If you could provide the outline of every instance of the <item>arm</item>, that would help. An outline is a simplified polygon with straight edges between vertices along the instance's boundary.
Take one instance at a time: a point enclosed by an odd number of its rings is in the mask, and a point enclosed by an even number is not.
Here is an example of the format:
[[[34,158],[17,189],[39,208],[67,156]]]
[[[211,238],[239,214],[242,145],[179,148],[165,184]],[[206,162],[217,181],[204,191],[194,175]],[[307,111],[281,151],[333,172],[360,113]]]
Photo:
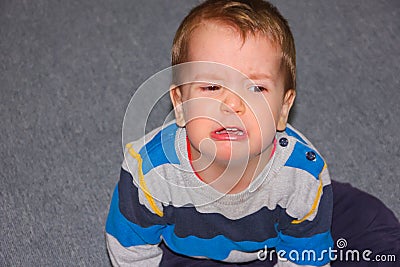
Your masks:
[[[276,251],[282,251],[281,256],[289,260],[278,262],[278,266],[298,266],[295,264],[310,266],[329,266],[333,245],[333,241],[330,230],[331,226],[333,203],[333,198],[332,187],[330,183],[328,171],[325,164],[318,176],[318,188],[309,184],[300,184],[300,187],[305,187],[306,189],[300,192],[299,197],[294,197],[292,203],[282,215],[277,229],[278,231],[279,243],[276,247]],[[298,210],[305,206],[310,208],[307,210],[303,210],[301,217],[294,217],[287,214],[287,210],[295,210],[292,206],[296,206]]]
[[[161,241],[161,233],[164,227],[164,221],[162,217],[150,211],[146,206],[141,204],[139,198],[139,190],[132,181],[132,175],[123,169],[121,171],[120,180],[114,192],[106,225],[106,235],[107,247],[111,261],[114,266],[139,266],[140,263],[143,266],[158,266],[162,256],[162,250],[157,246]]]
[[[162,256],[162,252],[160,248],[156,245],[140,245],[129,247],[125,247],[119,243],[119,241],[113,236],[107,233],[106,234],[107,249],[113,266],[158,266],[161,260]]]

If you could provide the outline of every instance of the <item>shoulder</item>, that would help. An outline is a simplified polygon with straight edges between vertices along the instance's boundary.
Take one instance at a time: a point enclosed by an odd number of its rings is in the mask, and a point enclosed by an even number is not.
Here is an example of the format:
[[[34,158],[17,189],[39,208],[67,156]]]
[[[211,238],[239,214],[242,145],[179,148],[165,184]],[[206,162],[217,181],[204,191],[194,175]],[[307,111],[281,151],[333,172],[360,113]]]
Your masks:
[[[177,156],[175,143],[176,143],[177,134],[179,127],[174,123],[170,123],[165,126],[157,128],[140,139],[130,143],[125,146],[124,156],[125,158],[123,166],[128,164],[132,161],[134,161],[136,165],[139,160],[142,167],[144,175],[152,169],[164,164],[178,164],[179,160]]]
[[[179,160],[176,153],[175,144],[179,134],[179,128],[174,122],[162,127],[157,128],[140,139],[130,143],[125,146],[124,156],[124,160],[122,164],[122,170],[125,176],[124,181],[125,188],[121,191],[126,191],[125,196],[129,199],[136,195],[139,202],[149,210],[161,217],[163,216],[163,205],[160,203],[168,203],[170,198],[169,195],[169,186],[166,173],[172,177],[176,177],[173,171],[178,168],[174,168],[173,164],[179,164]]]
[[[313,220],[317,213],[321,198],[325,198],[330,203],[332,197],[330,193],[331,190],[329,174],[325,160],[308,139],[289,124],[285,131],[277,133],[276,164],[280,168],[274,180],[274,188],[279,188],[279,194],[286,197],[279,197],[278,204],[286,209],[286,211],[291,217],[301,221],[305,219],[309,220]]]
[[[285,131],[277,133],[277,150],[280,155],[283,159],[282,163],[283,167],[287,167],[297,169],[313,178],[313,179],[318,180],[321,178],[320,175],[323,170],[327,168],[325,160],[322,156],[308,139],[299,131],[290,125],[288,125]]]

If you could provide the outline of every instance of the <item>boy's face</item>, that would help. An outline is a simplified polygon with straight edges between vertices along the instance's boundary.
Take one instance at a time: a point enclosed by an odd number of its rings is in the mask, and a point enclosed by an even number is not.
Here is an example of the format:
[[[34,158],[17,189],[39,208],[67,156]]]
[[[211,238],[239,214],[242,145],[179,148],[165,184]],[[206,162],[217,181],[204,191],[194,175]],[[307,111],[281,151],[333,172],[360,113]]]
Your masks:
[[[186,128],[193,159],[198,159],[205,156],[209,161],[226,163],[249,161],[259,158],[263,153],[269,155],[276,131],[285,129],[289,111],[295,98],[294,89],[284,93],[284,73],[281,64],[281,50],[272,44],[266,36],[248,34],[244,42],[239,33],[234,28],[213,22],[208,22],[197,27],[191,35],[188,47],[188,62],[202,61],[202,63],[194,64],[188,67],[186,80],[190,83],[171,89],[171,97],[174,105],[177,124]]]

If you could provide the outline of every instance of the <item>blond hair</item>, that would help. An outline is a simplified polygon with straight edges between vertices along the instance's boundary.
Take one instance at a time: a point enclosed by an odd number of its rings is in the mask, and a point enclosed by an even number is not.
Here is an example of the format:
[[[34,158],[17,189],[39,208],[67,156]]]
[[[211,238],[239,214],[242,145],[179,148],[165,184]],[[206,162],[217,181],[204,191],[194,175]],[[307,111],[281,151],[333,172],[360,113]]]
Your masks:
[[[188,46],[191,34],[195,28],[205,21],[214,21],[228,24],[238,29],[244,42],[247,34],[250,33],[254,35],[259,33],[266,36],[275,44],[280,46],[282,53],[282,61],[285,73],[285,91],[289,89],[295,89],[296,85],[296,56],[294,40],[289,26],[287,21],[280,13],[275,6],[267,2],[260,0],[208,0],[193,9],[183,20],[177,31],[173,42],[172,51],[172,65],[176,65],[182,63],[187,62]]]

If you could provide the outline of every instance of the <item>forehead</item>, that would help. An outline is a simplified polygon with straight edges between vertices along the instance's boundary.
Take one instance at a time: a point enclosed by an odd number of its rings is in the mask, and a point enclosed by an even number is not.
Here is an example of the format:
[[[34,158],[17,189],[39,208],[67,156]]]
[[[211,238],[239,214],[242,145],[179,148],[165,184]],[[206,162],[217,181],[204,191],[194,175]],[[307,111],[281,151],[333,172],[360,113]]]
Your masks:
[[[282,53],[280,47],[264,34],[258,33],[248,33],[244,37],[238,28],[226,23],[211,21],[202,21],[192,32],[188,43],[187,56],[188,61],[203,61],[214,62],[226,65],[237,70],[251,78],[254,76],[267,76],[276,79],[280,78]]]
[[[249,36],[255,38],[262,38],[271,45],[275,47],[277,50],[281,50],[280,44],[276,38],[273,33],[268,33],[263,30],[254,30],[247,27],[238,25],[233,22],[229,21],[225,21],[221,19],[203,19],[194,24],[193,24],[189,31],[188,43],[194,38],[198,37],[197,35],[204,33],[206,31],[210,32],[213,31],[217,31],[232,35],[237,39],[243,44]]]

